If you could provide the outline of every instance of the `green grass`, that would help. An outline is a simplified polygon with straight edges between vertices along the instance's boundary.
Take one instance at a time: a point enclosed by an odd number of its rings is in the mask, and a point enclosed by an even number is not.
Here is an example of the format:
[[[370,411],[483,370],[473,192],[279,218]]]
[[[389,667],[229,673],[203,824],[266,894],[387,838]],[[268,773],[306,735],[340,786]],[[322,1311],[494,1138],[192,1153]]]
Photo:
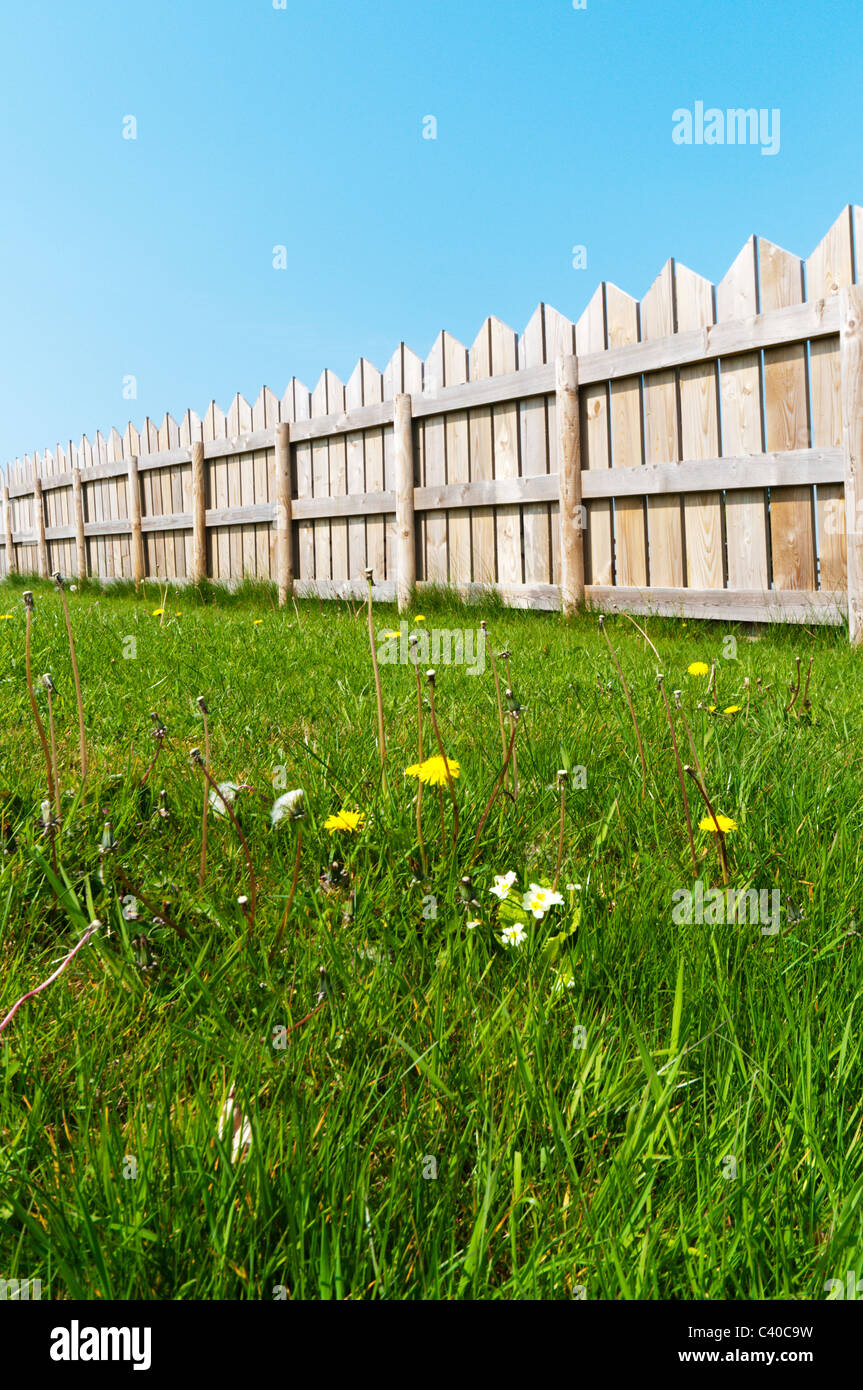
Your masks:
[[[422,597],[426,628],[475,628],[485,616],[494,650],[509,646],[520,719],[517,799],[494,804],[472,873],[478,909],[458,898],[477,824],[502,763],[493,676],[440,666],[435,690],[446,752],[459,761],[460,843],[441,849],[437,791],[423,792],[429,875],[423,882],[415,826],[416,688],[411,666],[381,666],[388,746],[388,790],[380,785],[375,692],[363,608],[304,601],[278,612],[269,589],[169,593],[161,621],[159,593],[88,587],[68,595],[84,690],[91,771],[84,796],[79,792],[76,708],[61,606],[50,586],[34,583],[33,672],[53,674],[63,800],[54,877],[49,840],[36,825],[46,777],[25,687],[22,584],[0,586],[0,790],[0,1017],[50,973],[95,917],[104,924],[59,979],[18,1011],[0,1045],[0,1277],[41,1278],[50,1298],[273,1298],[278,1285],[292,1298],[568,1298],[823,1299],[825,1281],[863,1265],[861,855],[863,676],[844,631],[740,628],[646,620],[670,692],[679,687],[712,803],[738,823],[727,839],[733,885],[781,890],[781,931],[765,936],[758,925],[676,925],[672,894],[694,878],[654,652],[624,617],[606,623],[636,707],[648,765],[646,795],[627,702],[596,621],[456,605],[442,594]],[[567,793],[562,906],[534,922],[521,948],[503,948],[492,875],[514,869],[520,887],[555,876],[561,766],[586,768],[586,786]],[[214,777],[252,786],[235,803],[258,878],[258,915],[251,934],[237,897],[250,891],[244,853],[228,819],[209,814],[207,880],[198,887],[203,780],[187,754],[204,741],[196,696],[209,702]],[[297,826],[268,820],[278,789],[306,790],[300,877],[284,940],[269,960],[292,879]],[[253,1132],[245,1162],[215,1135],[230,1084]],[[785,711],[795,655],[815,657],[809,708]],[[706,679],[686,675],[693,660],[719,661],[719,705],[743,709],[719,718],[704,710]],[[189,934],[184,939],[139,902],[139,921],[124,919],[122,875]],[[695,830],[700,875],[708,887],[722,886],[714,836]],[[323,821],[344,805],[366,813],[359,835],[329,835]],[[153,752],[151,710],[169,731],[147,786],[139,785]],[[348,886],[321,882],[334,853],[344,861]],[[100,864],[99,843],[108,818],[118,845]],[[327,1001],[305,1024],[279,1035],[314,1009],[324,969]],[[393,609],[379,609],[376,628],[399,625]],[[426,710],[426,752],[436,752]]]

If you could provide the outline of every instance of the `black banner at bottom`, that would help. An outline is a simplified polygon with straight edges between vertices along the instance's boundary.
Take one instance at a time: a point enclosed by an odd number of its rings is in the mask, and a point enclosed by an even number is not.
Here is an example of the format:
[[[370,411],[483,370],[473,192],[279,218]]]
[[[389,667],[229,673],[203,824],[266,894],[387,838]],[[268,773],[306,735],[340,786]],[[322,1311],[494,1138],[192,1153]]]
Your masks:
[[[513,1352],[512,1333],[524,1355],[539,1356],[523,1336],[538,1330],[554,1336],[557,1356],[581,1365],[600,1363],[616,1373],[666,1372],[675,1367],[688,1377],[706,1367],[757,1366],[768,1370],[807,1369],[821,1379],[852,1364],[859,1348],[860,1314],[856,1299],[838,1298],[830,1302],[624,1303],[573,1301],[571,1305],[533,1305],[539,1324],[506,1315],[503,1302],[489,1301],[477,1324],[475,1307],[463,1325],[464,1310],[454,1304],[443,1327],[439,1308],[432,1314],[420,1303],[333,1306],[277,1300],[269,1303],[111,1302],[76,1303],[12,1299],[0,1305],[0,1334],[7,1349],[14,1348],[19,1370],[33,1371],[49,1383],[96,1379],[103,1374],[157,1375],[169,1370],[252,1380],[270,1366],[296,1366],[298,1354],[315,1362],[328,1381],[338,1374],[340,1356],[352,1376],[367,1352],[369,1366],[378,1365],[383,1347],[402,1348],[388,1366],[390,1375],[414,1374],[452,1376],[454,1357],[464,1375],[472,1356],[486,1374],[498,1357]],[[415,1335],[408,1365],[402,1340],[382,1344],[375,1340],[383,1334]],[[443,1331],[463,1333],[457,1352]]]

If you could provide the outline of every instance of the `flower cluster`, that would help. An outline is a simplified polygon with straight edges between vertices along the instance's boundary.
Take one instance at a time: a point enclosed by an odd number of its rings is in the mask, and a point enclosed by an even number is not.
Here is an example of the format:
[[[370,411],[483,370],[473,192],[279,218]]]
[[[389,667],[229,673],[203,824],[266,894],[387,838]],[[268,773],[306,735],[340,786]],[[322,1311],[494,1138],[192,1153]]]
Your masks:
[[[541,920],[552,906],[563,905],[563,899],[560,893],[535,883],[530,883],[530,890],[523,895],[522,904],[525,911],[530,911],[536,920]]]
[[[532,915],[534,920],[541,921],[552,908],[563,905],[563,896],[549,885],[531,882],[527,891],[520,892],[517,887],[517,875],[513,870],[496,875],[489,891],[500,900],[502,907],[498,910],[502,925],[500,941],[505,946],[520,946],[527,938],[524,920],[516,920]]]

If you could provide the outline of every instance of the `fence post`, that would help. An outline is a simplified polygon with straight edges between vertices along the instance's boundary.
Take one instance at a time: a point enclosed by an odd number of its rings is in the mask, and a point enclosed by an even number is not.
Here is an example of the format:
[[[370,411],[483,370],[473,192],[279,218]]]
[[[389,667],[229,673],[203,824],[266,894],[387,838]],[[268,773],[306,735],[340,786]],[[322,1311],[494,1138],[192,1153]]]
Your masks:
[[[194,442],[192,446],[191,457],[192,469],[193,537],[193,581],[198,584],[207,578],[206,543],[205,479],[204,474],[204,446],[202,442]]]
[[[77,578],[80,583],[87,578],[87,558],[84,522],[83,485],[80,467],[74,467],[73,472],[73,502],[74,506]]]
[[[5,523],[6,565],[6,576],[17,571],[12,535],[12,529],[11,506],[8,486],[4,484],[3,491],[4,519]]]
[[[556,410],[558,437],[561,610],[565,616],[572,616],[584,600],[585,592],[584,569],[584,542],[577,359],[574,354],[561,354],[556,361]]]
[[[414,507],[414,460],[411,395],[399,392],[394,398],[394,458],[396,501],[396,557],[398,612],[404,612],[409,605],[416,582],[416,553]]]
[[[142,528],[138,457],[133,455],[129,459],[127,480],[128,502],[128,512],[131,525],[131,554],[133,579],[137,588],[145,578],[145,555]]]
[[[290,425],[284,422],[277,425],[275,431],[276,511],[278,603],[281,608],[293,593],[294,576],[293,563],[292,507],[290,456]]]
[[[863,286],[852,286],[840,290],[840,321],[841,411],[844,464],[845,519],[847,548],[847,582],[849,637],[854,646],[863,642]]]
[[[49,562],[45,523],[42,482],[36,474],[34,465],[34,506],[37,534],[38,564],[40,578],[47,579],[49,572]]]

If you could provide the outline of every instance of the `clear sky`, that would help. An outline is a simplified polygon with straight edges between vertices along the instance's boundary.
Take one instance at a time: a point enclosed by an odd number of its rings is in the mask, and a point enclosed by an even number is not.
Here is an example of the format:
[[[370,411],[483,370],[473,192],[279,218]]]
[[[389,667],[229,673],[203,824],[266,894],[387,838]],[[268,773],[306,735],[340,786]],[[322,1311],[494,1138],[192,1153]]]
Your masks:
[[[156,0],[26,4],[4,0],[0,49],[0,124],[5,205],[0,223],[0,461],[128,422],[228,402],[238,389],[252,402],[263,383],[281,395],[293,373],[312,389],[325,366],[346,380],[361,354],[382,369],[401,338],[424,357],[442,327],[470,345],[486,315],[494,313],[520,332],[541,298],[575,320],[603,278],[640,297],[670,255],[717,281],[752,231],[807,256],[846,202],[863,202],[860,77],[863,39],[862,0],[587,0],[586,10],[562,0],[288,0]],[[672,138],[672,113],[707,105],[781,110],[781,148],[771,157],[756,146],[677,145]],[[572,268],[575,245],[587,247],[587,269]],[[123,399],[124,377],[137,379],[137,400]],[[273,247],[286,247],[287,269],[273,268]],[[422,138],[427,115],[437,120],[437,139]],[[137,121],[137,139],[122,138],[127,115]]]

